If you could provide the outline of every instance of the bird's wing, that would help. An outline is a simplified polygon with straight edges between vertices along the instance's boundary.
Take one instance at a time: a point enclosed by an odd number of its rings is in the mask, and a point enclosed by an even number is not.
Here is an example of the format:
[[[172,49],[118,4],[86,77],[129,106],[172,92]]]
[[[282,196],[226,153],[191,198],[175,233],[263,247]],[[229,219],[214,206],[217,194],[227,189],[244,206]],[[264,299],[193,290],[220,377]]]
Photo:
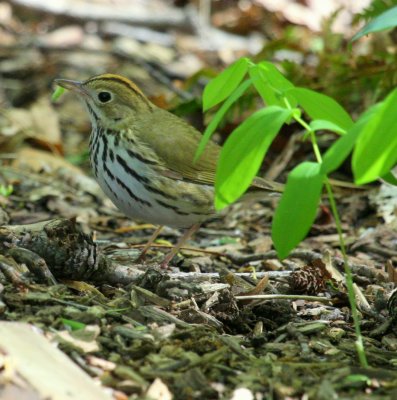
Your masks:
[[[185,121],[167,111],[161,109],[157,109],[153,112],[152,119],[145,119],[145,125],[139,129],[140,135],[140,139],[145,142],[150,148],[155,149],[156,155],[164,164],[164,168],[161,172],[166,176],[177,179],[185,179],[204,184],[214,184],[215,178],[216,167],[219,156],[220,148],[217,144],[211,141],[208,142],[204,151],[197,161],[193,162],[199,143],[202,137],[201,133],[194,128]],[[263,178],[256,177],[251,184],[251,189],[260,189],[268,191],[283,192],[283,185]],[[159,135],[159,129],[161,129],[161,135]],[[158,125],[160,120],[161,127]]]
[[[151,118],[147,118],[143,124],[141,124],[138,132],[141,140],[147,144],[151,149],[155,149],[156,156],[163,161],[163,172],[166,176],[193,181],[197,183],[208,184],[213,184],[215,179],[216,164],[219,156],[220,147],[213,142],[209,142],[200,158],[195,162],[193,162],[195,154],[202,136],[201,133],[186,122],[178,117],[162,109],[156,109],[153,113]]]

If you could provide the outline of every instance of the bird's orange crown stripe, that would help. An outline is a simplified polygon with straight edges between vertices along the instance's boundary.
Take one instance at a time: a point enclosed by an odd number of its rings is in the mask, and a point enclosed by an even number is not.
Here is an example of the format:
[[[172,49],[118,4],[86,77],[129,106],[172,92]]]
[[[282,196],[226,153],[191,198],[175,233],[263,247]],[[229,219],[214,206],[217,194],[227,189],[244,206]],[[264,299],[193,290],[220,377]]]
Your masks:
[[[108,73],[104,74],[103,74],[95,76],[87,80],[86,83],[91,82],[97,80],[108,80],[118,82],[128,87],[135,92],[139,94],[144,98],[145,98],[145,96],[141,90],[131,81],[129,79],[119,75]]]

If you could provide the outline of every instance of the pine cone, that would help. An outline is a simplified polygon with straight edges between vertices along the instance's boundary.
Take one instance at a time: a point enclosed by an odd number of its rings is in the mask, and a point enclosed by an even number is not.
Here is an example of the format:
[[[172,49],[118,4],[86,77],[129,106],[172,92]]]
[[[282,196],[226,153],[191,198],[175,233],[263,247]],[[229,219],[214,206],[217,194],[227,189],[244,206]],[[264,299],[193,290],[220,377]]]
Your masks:
[[[292,289],[295,293],[302,293],[310,295],[318,294],[319,292],[323,291],[326,286],[326,282],[331,279],[331,275],[327,270],[324,263],[319,259],[314,259],[310,264],[305,266],[301,269],[293,272],[289,278],[289,282]]]

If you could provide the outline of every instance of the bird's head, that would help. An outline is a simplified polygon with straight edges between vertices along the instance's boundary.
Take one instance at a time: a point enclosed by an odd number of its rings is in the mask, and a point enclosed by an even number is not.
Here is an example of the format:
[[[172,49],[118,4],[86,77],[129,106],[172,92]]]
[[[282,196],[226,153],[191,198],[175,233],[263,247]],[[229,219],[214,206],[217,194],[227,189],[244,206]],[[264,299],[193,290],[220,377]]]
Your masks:
[[[55,79],[56,84],[77,94],[85,104],[89,113],[93,125],[98,125],[112,129],[119,129],[126,128],[132,125],[137,116],[152,111],[154,106],[145,96],[137,86],[128,79],[118,75],[110,74],[102,74],[88,79],[83,82],[64,79]]]

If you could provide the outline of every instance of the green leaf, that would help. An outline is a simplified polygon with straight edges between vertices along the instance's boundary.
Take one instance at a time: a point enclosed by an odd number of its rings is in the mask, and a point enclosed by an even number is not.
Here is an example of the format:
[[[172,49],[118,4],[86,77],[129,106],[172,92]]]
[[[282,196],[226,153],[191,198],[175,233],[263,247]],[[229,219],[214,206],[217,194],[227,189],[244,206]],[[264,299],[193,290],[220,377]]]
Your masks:
[[[204,150],[207,143],[226,113],[229,109],[246,91],[252,83],[250,79],[245,81],[238,87],[235,90],[227,99],[222,105],[216,113],[207,127],[202,137],[197,150],[194,159],[194,163],[198,159]]]
[[[221,102],[229,96],[238,86],[246,74],[248,69],[248,65],[251,61],[247,58],[241,58],[227,68],[215,78],[206,85],[203,95],[203,110],[206,111],[217,104]]]
[[[5,184],[0,184],[0,196],[6,197],[10,196],[13,192],[14,188],[12,184],[4,185]]]
[[[61,319],[62,323],[69,328],[74,331],[77,330],[82,329],[86,327],[86,324],[73,320],[62,318]]]
[[[363,113],[360,117],[350,129],[330,147],[324,155],[321,170],[323,174],[328,174],[337,169],[349,155],[353,148],[359,136],[372,116],[375,114],[380,105],[380,103],[373,106]]]
[[[351,41],[354,41],[370,33],[376,32],[392,28],[397,26],[397,6],[395,6],[386,11],[379,15],[362,28],[359,32],[354,35]]]
[[[334,132],[343,135],[346,133],[346,130],[342,128],[336,124],[327,120],[321,120],[317,119],[312,121],[311,120],[310,127],[313,131],[324,130]]]
[[[54,102],[56,102],[62,95],[65,91],[66,89],[62,87],[58,86],[57,86],[53,93],[51,97],[51,101]]]
[[[329,121],[346,130],[354,124],[349,114],[345,111],[343,107],[332,98],[328,96],[309,89],[296,87],[289,91],[296,99],[300,105],[310,117],[314,120],[316,119]]]
[[[397,101],[397,89],[394,89],[381,104],[366,125],[358,140],[354,149],[352,161],[352,167],[356,184],[364,184],[373,181],[389,172],[397,162],[397,119],[395,114]]]
[[[371,380],[369,376],[362,374],[353,374],[346,376],[343,380],[344,383],[352,383],[363,382],[368,384],[369,386],[371,381]]]
[[[217,167],[215,185],[215,206],[218,210],[230,204],[235,201],[247,190],[258,171],[269,146],[285,121],[290,117],[290,111],[277,106],[271,106],[260,110],[253,114],[238,127],[233,131],[225,143],[221,151]]]
[[[291,107],[296,107],[296,101],[292,96],[288,95],[288,90],[294,88],[294,85],[286,78],[280,72],[271,62],[262,62],[254,66],[249,69],[249,74],[256,89],[264,101],[268,106],[273,105],[277,105],[285,108],[286,107],[283,96],[286,96],[290,102]]]
[[[281,259],[285,258],[305,237],[309,231],[311,226],[315,219],[323,185],[324,176],[321,172],[321,165],[313,162],[303,162],[293,169],[288,176],[284,192],[281,198],[273,219],[272,228],[272,238],[279,257]]]
[[[390,171],[383,176],[382,177],[383,180],[392,185],[397,186],[397,177]]]

